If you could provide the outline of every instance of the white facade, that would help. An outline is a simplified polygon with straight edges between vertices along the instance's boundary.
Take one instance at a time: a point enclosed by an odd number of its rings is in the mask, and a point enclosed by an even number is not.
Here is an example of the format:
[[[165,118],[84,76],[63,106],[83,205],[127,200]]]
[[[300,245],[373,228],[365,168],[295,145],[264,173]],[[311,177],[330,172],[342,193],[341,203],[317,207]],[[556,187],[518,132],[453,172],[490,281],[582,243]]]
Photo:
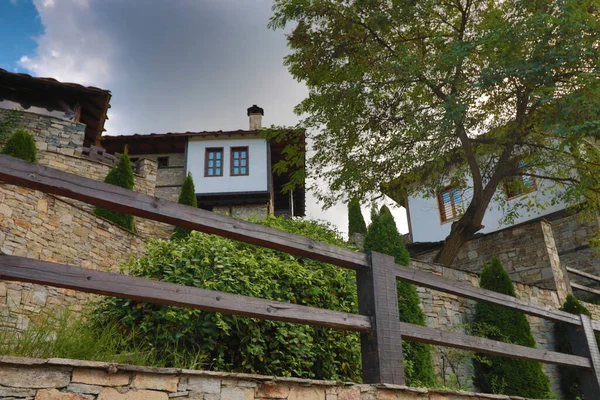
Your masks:
[[[269,170],[268,145],[266,139],[254,137],[235,137],[226,139],[190,138],[187,145],[187,159],[186,163],[187,171],[191,172],[197,194],[221,194],[241,192],[265,192],[269,190],[268,179]],[[231,147],[244,147],[248,146],[248,175],[233,176],[231,169]],[[222,176],[206,176],[206,148],[223,148]]]
[[[499,187],[497,192],[486,211],[482,224],[484,228],[478,233],[490,233],[498,230],[565,209],[565,203],[551,204],[551,199],[556,195],[543,190],[549,188],[552,183],[539,180],[536,182],[537,190],[508,200],[504,203],[497,198],[505,196],[503,188]],[[408,201],[408,212],[410,224],[409,228],[411,232],[413,242],[429,242],[442,241],[449,235],[452,223],[457,219],[442,222],[437,197],[426,198],[421,196],[411,196]],[[531,200],[536,203],[546,205],[542,208],[534,208],[529,211],[516,208],[518,215],[510,225],[501,223],[509,209],[517,203],[527,204]],[[462,204],[467,207],[472,197],[472,189],[469,188],[461,191]]]

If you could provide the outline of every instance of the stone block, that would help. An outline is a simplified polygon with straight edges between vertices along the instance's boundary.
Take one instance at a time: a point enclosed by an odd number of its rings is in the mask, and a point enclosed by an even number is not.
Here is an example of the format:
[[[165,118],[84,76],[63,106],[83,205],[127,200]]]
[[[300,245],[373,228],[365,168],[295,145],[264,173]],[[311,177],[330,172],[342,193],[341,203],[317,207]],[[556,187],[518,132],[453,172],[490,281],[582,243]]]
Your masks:
[[[290,390],[289,386],[285,385],[277,384],[267,382],[269,383],[263,383],[258,385],[256,389],[256,397],[261,398],[270,399],[274,399],[287,398]]]
[[[0,387],[0,399],[11,398],[33,397],[36,393],[35,389],[12,388],[10,387]]]
[[[171,392],[177,392],[178,382],[179,384],[179,378],[176,376],[160,374],[138,373],[134,376],[132,384],[133,387],[140,389],[152,389]]]
[[[254,389],[234,386],[223,386],[221,390],[221,399],[234,400],[254,400]]]
[[[129,384],[129,375],[121,373],[111,374],[101,370],[85,369],[75,368],[73,372],[72,382],[104,386],[121,386]]]
[[[88,397],[75,393],[71,393],[61,392],[55,389],[45,389],[39,391],[35,397],[35,400],[88,400]]]
[[[217,394],[221,392],[221,380],[216,378],[200,377],[188,377],[187,390],[195,391],[203,393],[212,393]]]
[[[70,369],[66,368],[52,368],[34,367],[30,366],[21,368],[15,367],[2,366],[0,369],[0,386],[34,389],[59,388],[67,386],[70,381]]]
[[[67,386],[67,391],[82,394],[99,394],[104,388],[101,386],[84,384],[76,383],[72,383]]]
[[[360,400],[360,388],[358,387],[353,387],[349,388],[343,388],[339,390],[338,395],[338,400]]]
[[[121,392],[118,391],[114,388],[106,388],[98,395],[97,400],[168,400],[169,398],[168,394],[163,392],[147,390],[129,390]]]
[[[325,389],[318,387],[304,387],[294,386],[290,388],[288,400],[325,400]]]

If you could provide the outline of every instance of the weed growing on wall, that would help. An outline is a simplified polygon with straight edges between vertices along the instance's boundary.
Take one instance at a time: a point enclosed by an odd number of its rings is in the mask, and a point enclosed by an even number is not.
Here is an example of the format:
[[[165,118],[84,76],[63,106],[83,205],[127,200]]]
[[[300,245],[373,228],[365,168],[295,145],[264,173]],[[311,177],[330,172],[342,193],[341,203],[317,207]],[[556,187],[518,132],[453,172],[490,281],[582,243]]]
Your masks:
[[[404,244],[402,237],[398,231],[392,215],[387,207],[383,206],[378,213],[374,208],[371,215],[372,220],[367,232],[364,245],[366,251],[374,251],[392,256],[397,264],[408,265],[410,260],[409,254]],[[405,372],[407,384],[413,386],[434,386],[435,376],[431,356],[431,346],[420,343],[403,341],[403,352],[405,363]],[[420,306],[420,300],[415,286],[406,282],[398,281],[397,283],[399,314],[401,321],[418,325],[425,326],[425,316]]]
[[[514,395],[531,398],[546,398],[550,391],[549,379],[544,373],[539,362],[521,360],[481,354],[476,354],[473,360],[474,366],[473,384],[481,391],[487,393]],[[535,343],[528,320],[523,313],[485,302],[477,302],[473,323],[473,332],[478,336],[529,347],[535,347]],[[513,284],[498,258],[494,258],[483,267],[480,279],[480,287],[510,296],[516,297]]]
[[[147,345],[159,351],[177,341],[185,349],[197,347],[199,352],[207,359],[208,368],[216,370],[323,379],[361,381],[359,334],[335,329],[241,317],[225,314],[145,303],[107,297],[99,306],[94,317],[100,326],[107,323],[117,324],[121,333],[138,332],[134,340],[136,345]],[[126,263],[122,268],[130,275],[214,290],[340,311],[357,313],[356,279],[353,271],[316,261],[199,232],[193,232],[185,239],[165,241],[155,240],[149,242],[145,254]],[[268,217],[261,224],[339,246],[349,247],[333,229],[318,222]],[[159,355],[166,360],[173,355]]]
[[[4,146],[1,153],[13,157],[34,163],[37,163],[37,150],[33,136],[22,129],[18,129],[9,137]]]
[[[120,156],[118,164],[111,169],[103,182],[107,183],[131,190],[134,188],[134,175],[131,166],[131,162],[127,150]],[[135,231],[134,217],[132,215],[106,209],[99,207],[95,207],[95,214],[100,217],[104,218],[132,232]]]

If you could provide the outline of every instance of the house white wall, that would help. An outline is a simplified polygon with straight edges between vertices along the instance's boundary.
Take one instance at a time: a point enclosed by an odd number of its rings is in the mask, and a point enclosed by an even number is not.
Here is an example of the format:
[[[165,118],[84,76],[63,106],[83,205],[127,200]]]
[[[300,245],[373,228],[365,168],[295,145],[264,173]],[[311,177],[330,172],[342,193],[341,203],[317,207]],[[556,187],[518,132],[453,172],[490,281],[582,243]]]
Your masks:
[[[250,137],[237,137],[239,138],[224,139],[190,138],[187,147],[187,171],[191,171],[197,195],[198,194],[249,192],[268,191],[268,153],[266,140],[262,138]],[[230,147],[241,147],[248,146],[249,154],[249,176],[231,176],[230,165]],[[223,147],[223,175],[218,177],[205,177],[205,160],[206,148],[214,148]]]
[[[489,206],[482,223],[484,227],[479,233],[489,233],[564,209],[566,205],[562,202],[552,205],[551,200],[555,195],[551,193],[543,193],[545,188],[549,188],[553,183],[537,180],[537,190],[515,198],[508,200],[506,206],[494,198]],[[449,234],[453,220],[442,223],[439,210],[437,197],[427,198],[420,196],[411,196],[409,200],[410,225],[413,242],[430,242],[444,240]],[[507,210],[517,202],[526,203],[530,200],[545,205],[545,209],[534,208],[528,212],[522,209],[518,210],[519,216],[509,225],[501,223]],[[463,189],[461,196],[465,210],[472,197],[472,188]],[[495,196],[504,196],[503,188],[499,188]]]

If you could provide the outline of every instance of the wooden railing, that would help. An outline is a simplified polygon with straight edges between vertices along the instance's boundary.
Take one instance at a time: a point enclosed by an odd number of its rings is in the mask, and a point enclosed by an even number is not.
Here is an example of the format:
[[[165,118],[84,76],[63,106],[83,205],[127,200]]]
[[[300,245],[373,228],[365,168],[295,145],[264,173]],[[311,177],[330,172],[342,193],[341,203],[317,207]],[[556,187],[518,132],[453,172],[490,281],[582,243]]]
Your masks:
[[[600,398],[600,358],[593,330],[600,331],[600,324],[587,318],[552,309],[419,270],[395,264],[392,257],[378,253],[364,254],[322,243],[303,237],[127,190],[100,182],[0,155],[0,181],[79,200],[113,210],[286,252],[356,270],[359,307],[359,315],[179,285],[14,256],[0,255],[0,279],[23,281],[136,300],[265,319],[322,326],[360,332],[364,383],[404,384],[402,339],[539,362],[578,367],[586,398]],[[574,355],[532,348],[399,322],[396,279],[466,298],[487,302],[531,315],[569,324]]]
[[[571,274],[579,276],[595,282],[600,284],[600,277],[575,269],[567,267],[567,272]],[[575,283],[570,281],[571,288],[580,290],[589,293],[600,296],[600,290],[584,285]]]

